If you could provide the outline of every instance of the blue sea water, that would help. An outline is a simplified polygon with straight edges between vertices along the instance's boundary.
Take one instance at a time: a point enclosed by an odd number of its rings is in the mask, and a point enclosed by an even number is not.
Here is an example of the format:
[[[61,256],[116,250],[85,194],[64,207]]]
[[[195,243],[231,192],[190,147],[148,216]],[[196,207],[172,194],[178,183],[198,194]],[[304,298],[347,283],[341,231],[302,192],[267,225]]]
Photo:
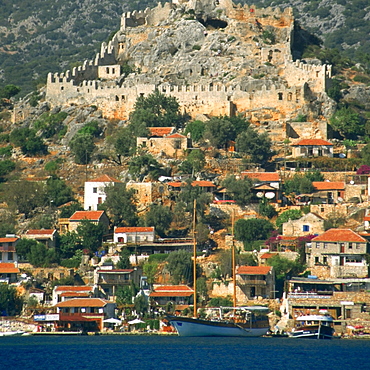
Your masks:
[[[14,370],[23,369],[76,369],[80,370],[89,369],[103,370],[122,369],[159,369],[163,370],[192,369],[244,369],[248,370],[259,369],[357,369],[370,369],[370,340],[327,340],[280,338],[185,338],[173,336],[112,336],[30,337],[0,337],[0,369]]]

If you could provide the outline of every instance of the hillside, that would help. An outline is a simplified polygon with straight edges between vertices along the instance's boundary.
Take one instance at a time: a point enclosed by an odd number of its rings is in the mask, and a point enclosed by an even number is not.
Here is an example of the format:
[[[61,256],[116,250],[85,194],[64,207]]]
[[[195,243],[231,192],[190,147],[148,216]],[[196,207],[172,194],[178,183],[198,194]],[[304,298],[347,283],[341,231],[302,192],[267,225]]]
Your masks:
[[[108,39],[110,35],[118,29],[120,17],[123,12],[142,9],[158,4],[154,1],[97,1],[83,0],[77,1],[59,0],[50,5],[48,1],[5,0],[1,2],[0,23],[0,85],[12,84],[19,85],[22,89],[21,96],[33,90],[37,85],[45,83],[47,72],[61,72],[74,66],[86,59],[92,58],[99,48],[101,42]],[[339,48],[343,53],[367,65],[370,36],[368,18],[367,2],[362,0],[347,1],[339,0],[332,2],[325,0],[313,0],[309,1],[297,0],[290,1],[282,0],[266,0],[253,2],[257,7],[278,6],[284,8],[292,6],[297,21],[305,28],[324,38],[326,46]],[[248,2],[239,1],[243,4]]]

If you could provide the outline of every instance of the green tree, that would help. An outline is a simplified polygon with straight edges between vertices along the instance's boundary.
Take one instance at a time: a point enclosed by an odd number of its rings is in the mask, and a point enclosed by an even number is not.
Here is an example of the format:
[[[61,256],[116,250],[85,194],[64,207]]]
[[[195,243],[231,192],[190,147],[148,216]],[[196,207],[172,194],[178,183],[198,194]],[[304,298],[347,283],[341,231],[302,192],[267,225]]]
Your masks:
[[[104,227],[100,224],[95,224],[88,220],[82,220],[77,228],[77,233],[81,240],[82,247],[89,250],[93,252],[97,251],[101,246],[104,232]]]
[[[343,137],[348,138],[355,138],[359,135],[364,135],[364,122],[359,114],[352,109],[347,107],[344,107],[337,110],[329,120],[330,124],[334,130],[338,131]]]
[[[73,194],[72,190],[65,182],[65,181],[54,175],[49,178],[46,183],[46,191],[48,199],[52,202],[54,206],[59,206],[73,200]]]
[[[95,120],[92,120],[84,125],[79,131],[78,129],[78,134],[83,135],[89,135],[93,137],[99,137],[102,132],[102,130],[100,126],[99,127],[99,122]]]
[[[272,143],[270,138],[266,132],[259,134],[256,130],[250,127],[245,131],[240,133],[236,139],[236,146],[238,151],[246,154],[249,156],[250,162],[261,165],[263,167],[270,161],[272,157],[275,153],[272,150]]]
[[[8,159],[3,159],[5,160],[0,161],[0,182],[4,182],[7,175],[13,171],[16,167],[15,163],[12,161]]]
[[[171,282],[176,285],[182,283],[187,284],[191,284],[193,281],[193,263],[191,258],[191,254],[183,250],[171,252],[168,256],[167,260],[167,265],[166,267],[170,274],[171,278]]]
[[[146,262],[143,266],[143,273],[147,278],[147,280],[148,284],[152,285],[156,282],[155,278],[158,268],[158,264],[155,262]]]
[[[135,203],[135,193],[134,189],[126,189],[125,184],[116,184],[116,185],[105,186],[106,199],[103,205],[102,204],[102,209],[106,210],[108,214],[110,219],[114,226],[136,226],[138,219],[137,215],[137,211]]]
[[[258,209],[259,214],[270,219],[276,216],[277,215],[277,211],[276,210],[269,202],[264,196],[260,201],[259,206],[259,211]]]
[[[153,92],[146,97],[142,96],[138,97],[135,104],[134,109],[130,116],[130,122],[135,126],[139,126],[143,125],[146,127],[161,127],[178,126],[184,121],[179,109],[179,104],[174,97],[164,95],[157,90]]]
[[[112,136],[110,136],[107,140],[113,145],[117,163],[120,164],[122,163],[122,157],[130,157],[135,153],[136,149],[136,138],[132,130],[128,127],[123,127],[125,128],[120,128],[115,131]]]
[[[262,240],[266,240],[274,229],[274,227],[272,223],[264,219],[238,219],[235,224],[235,238],[243,242],[245,247],[250,243],[256,241]]]
[[[143,293],[138,295],[134,298],[134,307],[136,312],[143,315],[144,314],[147,312],[149,306],[148,301],[148,300],[144,294]]]
[[[183,161],[179,168],[183,173],[188,173],[188,174],[192,173],[192,174],[200,172],[204,168],[206,161],[204,152],[200,150],[191,150],[185,161]]]
[[[208,292],[207,281],[205,277],[199,277],[198,279],[197,277],[197,281],[196,288],[197,290],[198,302],[204,301],[203,302],[208,300]]]
[[[169,207],[164,206],[160,205],[151,205],[149,211],[145,215],[145,226],[154,226],[156,231],[160,237],[165,237],[170,226],[172,221],[172,213]]]
[[[120,286],[117,288],[116,295],[116,301],[118,306],[123,306],[132,305],[133,303],[133,299],[139,291],[135,284],[132,281],[130,285]]]
[[[235,128],[231,122],[225,117],[213,117],[205,123],[206,127],[204,134],[204,138],[208,140],[213,147],[220,148],[225,148],[230,140],[234,140],[236,132],[235,133]]]
[[[294,209],[289,210],[285,211],[278,216],[276,220],[276,225],[280,230],[281,228],[283,223],[287,222],[290,220],[294,220],[298,219],[302,217],[302,213],[300,210]]]
[[[132,158],[129,162],[129,173],[137,179],[141,181],[148,175],[152,180],[157,180],[160,175],[162,174],[162,170],[161,166],[155,158],[151,154],[147,153],[139,153],[138,155]]]
[[[0,89],[0,99],[2,98],[9,99],[14,96],[18,94],[21,90],[19,87],[13,84],[8,84],[10,85],[7,85],[3,88]]]
[[[131,254],[128,248],[122,248],[120,254],[120,258],[118,262],[116,267],[119,269],[127,269],[131,268],[130,257]]]
[[[70,149],[75,158],[75,162],[78,164],[88,164],[94,151],[96,147],[94,140],[92,135],[86,134],[76,134],[72,139],[69,144]]]
[[[75,232],[66,232],[68,233],[63,233],[60,237],[59,246],[62,259],[63,258],[72,258],[75,254],[76,250],[82,248],[80,236]]]
[[[252,191],[253,184],[252,180],[246,177],[242,179],[236,179],[235,176],[228,176],[222,183],[222,184],[232,196],[233,200],[240,206],[244,206],[250,202],[253,196]]]
[[[31,250],[31,247],[37,244],[36,240],[31,239],[21,238],[18,242],[16,246],[16,250],[18,257],[22,260],[26,260]]]
[[[205,123],[199,120],[195,120],[188,123],[187,123],[185,131],[185,135],[190,134],[191,139],[195,142],[198,142],[203,139],[203,137],[205,130]]]
[[[37,136],[36,131],[25,127],[17,128],[13,130],[10,134],[9,138],[10,142],[16,146],[21,148],[23,154],[29,156],[38,155],[38,154],[42,155],[47,154],[47,147],[39,136]]]
[[[201,187],[197,186],[193,186],[189,180],[186,185],[182,188],[177,200],[181,203],[185,205],[185,212],[193,212],[194,204],[194,200],[196,200],[196,212],[198,217],[202,218],[205,212],[212,200],[211,194],[205,192]]]
[[[362,164],[366,165],[370,164],[370,144],[368,144],[362,148],[361,152]]]
[[[18,315],[21,313],[23,305],[23,300],[18,294],[15,287],[5,284],[0,284],[0,316],[13,316]]]
[[[4,211],[0,213],[0,237],[5,237],[7,233],[8,234],[15,234],[15,227],[16,223],[15,216],[12,212]]]
[[[55,250],[51,249],[47,249],[45,245],[41,243],[37,242],[31,246],[30,251],[27,256],[27,260],[35,267],[47,267],[51,266],[51,264],[60,262],[59,261],[59,260]]]
[[[60,208],[60,212],[59,217],[62,218],[69,218],[77,211],[79,211],[83,210],[83,209],[82,205],[78,202],[73,202],[69,204]]]

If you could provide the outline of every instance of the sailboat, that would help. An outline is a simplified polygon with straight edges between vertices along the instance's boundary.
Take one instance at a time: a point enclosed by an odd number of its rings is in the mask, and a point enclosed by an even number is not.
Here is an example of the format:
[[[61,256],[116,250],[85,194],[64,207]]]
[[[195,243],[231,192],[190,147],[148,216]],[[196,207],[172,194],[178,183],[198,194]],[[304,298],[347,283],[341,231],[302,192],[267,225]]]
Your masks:
[[[193,250],[194,307],[193,318],[177,316],[168,316],[167,319],[173,325],[177,331],[179,336],[194,337],[219,336],[220,337],[258,337],[266,334],[269,329],[269,324],[267,316],[268,311],[268,307],[256,306],[238,307],[236,304],[236,282],[235,249],[234,242],[232,243],[233,281],[234,285],[233,296],[233,307],[222,307],[209,309],[210,315],[205,319],[197,318],[196,281],[196,251],[195,228],[195,212],[196,204],[194,201]],[[234,224],[234,215],[233,220],[232,224]]]

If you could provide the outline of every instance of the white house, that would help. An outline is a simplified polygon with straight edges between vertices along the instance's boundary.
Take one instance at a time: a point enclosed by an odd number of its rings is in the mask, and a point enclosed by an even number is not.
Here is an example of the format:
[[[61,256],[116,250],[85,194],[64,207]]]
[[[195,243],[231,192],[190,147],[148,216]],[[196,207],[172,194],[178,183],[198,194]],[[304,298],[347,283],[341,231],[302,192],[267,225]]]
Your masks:
[[[130,243],[140,243],[153,242],[155,238],[155,227],[115,227],[114,232],[114,243],[123,243],[125,244]]]
[[[16,245],[18,242],[19,238],[15,236],[6,236],[8,237],[0,238],[0,262],[8,263],[9,262],[17,262],[18,260],[16,250]]]
[[[117,184],[122,182],[110,176],[106,175],[102,175],[102,176],[90,181],[85,182],[84,189],[84,210],[91,210],[95,211],[98,209],[98,205],[103,203],[106,199],[105,187]]]

